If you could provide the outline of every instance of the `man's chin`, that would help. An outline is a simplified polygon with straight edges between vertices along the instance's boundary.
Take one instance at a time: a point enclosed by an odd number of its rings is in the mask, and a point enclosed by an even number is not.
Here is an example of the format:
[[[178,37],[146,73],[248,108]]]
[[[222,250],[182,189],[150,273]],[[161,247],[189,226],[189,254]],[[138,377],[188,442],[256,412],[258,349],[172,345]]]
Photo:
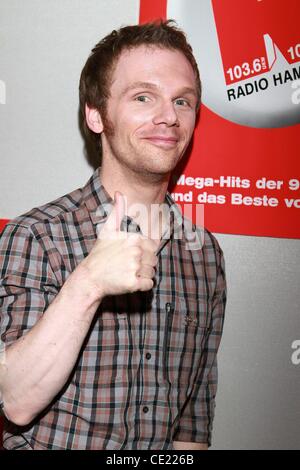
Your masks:
[[[135,172],[139,174],[140,176],[144,181],[159,182],[167,181],[169,179],[170,175],[175,167],[173,166],[175,165],[169,166],[160,166],[160,167],[153,165],[155,166],[150,166],[139,168],[135,168]]]
[[[146,154],[143,159],[143,160],[146,164],[145,166],[147,170],[151,173],[164,175],[168,174],[174,170],[174,169],[177,165],[180,159],[180,158],[177,157],[179,156],[170,158],[170,155],[161,154],[156,156],[155,156],[150,159],[146,160],[147,159]]]
[[[170,174],[176,167],[178,162],[176,162],[178,161],[166,164],[166,162],[162,163],[161,165],[157,164],[147,166],[145,169],[146,172],[150,174],[157,175],[165,176]]]

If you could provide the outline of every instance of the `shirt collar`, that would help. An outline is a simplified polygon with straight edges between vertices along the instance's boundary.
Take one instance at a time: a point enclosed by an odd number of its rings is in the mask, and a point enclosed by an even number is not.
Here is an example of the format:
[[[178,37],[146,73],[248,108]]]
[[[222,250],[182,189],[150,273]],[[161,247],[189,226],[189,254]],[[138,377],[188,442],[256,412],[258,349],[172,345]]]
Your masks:
[[[87,208],[91,219],[94,225],[96,225],[106,219],[109,214],[105,209],[109,208],[113,203],[112,199],[101,183],[100,176],[100,167],[96,169],[96,170],[86,184],[83,189],[83,199],[85,204]]]
[[[83,199],[88,211],[93,224],[96,226],[105,222],[111,210],[114,203],[113,200],[104,187],[101,182],[100,173],[100,166],[93,174],[83,189]],[[162,238],[162,243],[174,236],[174,231],[182,229],[183,218],[180,207],[175,202],[172,198],[169,192],[166,192],[165,199],[165,203],[169,206],[170,214],[170,229],[165,231]],[[133,220],[129,216],[124,224],[127,224],[127,230],[137,232],[139,229]]]

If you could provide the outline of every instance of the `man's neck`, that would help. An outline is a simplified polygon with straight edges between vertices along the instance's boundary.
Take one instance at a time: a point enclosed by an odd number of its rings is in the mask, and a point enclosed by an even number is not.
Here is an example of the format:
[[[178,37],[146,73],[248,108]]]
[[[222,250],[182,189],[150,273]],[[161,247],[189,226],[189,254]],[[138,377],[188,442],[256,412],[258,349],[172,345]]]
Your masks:
[[[100,169],[100,174],[101,184],[113,199],[115,191],[119,191],[125,196],[127,205],[127,215],[132,218],[140,227],[143,234],[155,240],[159,240],[165,230],[168,217],[166,213],[167,209],[165,201],[165,197],[167,190],[169,178],[165,178],[160,180],[154,181],[149,178],[138,175],[126,170],[118,171],[112,171],[104,165]]]

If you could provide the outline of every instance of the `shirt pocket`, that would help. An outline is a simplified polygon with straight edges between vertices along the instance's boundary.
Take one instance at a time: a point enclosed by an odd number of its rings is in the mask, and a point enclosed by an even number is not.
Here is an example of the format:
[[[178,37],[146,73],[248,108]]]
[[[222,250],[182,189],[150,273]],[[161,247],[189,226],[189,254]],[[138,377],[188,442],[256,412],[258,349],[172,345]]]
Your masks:
[[[165,331],[164,358],[164,375],[166,380],[184,397],[188,396],[203,364],[206,339],[209,331],[210,315],[210,307],[208,302],[189,294],[185,296],[179,295],[175,295],[175,303],[169,311]]]

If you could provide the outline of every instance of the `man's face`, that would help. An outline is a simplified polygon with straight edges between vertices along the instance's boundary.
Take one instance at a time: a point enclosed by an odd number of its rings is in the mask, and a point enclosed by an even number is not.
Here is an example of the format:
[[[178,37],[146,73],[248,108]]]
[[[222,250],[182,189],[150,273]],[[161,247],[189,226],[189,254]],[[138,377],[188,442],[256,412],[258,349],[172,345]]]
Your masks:
[[[123,51],[116,64],[112,77],[112,82],[104,120],[104,130],[102,135],[103,159],[115,159],[122,165],[141,175],[164,176],[172,171],[185,152],[193,133],[195,124],[197,97],[195,74],[189,62],[181,52],[153,47],[140,46],[134,49]]]

